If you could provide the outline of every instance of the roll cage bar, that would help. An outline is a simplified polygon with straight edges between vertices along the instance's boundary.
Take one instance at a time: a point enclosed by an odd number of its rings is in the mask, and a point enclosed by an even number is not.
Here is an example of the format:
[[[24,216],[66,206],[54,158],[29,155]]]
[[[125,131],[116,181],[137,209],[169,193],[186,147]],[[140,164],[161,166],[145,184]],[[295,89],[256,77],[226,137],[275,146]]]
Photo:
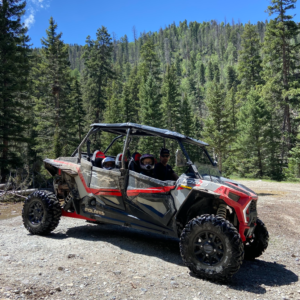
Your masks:
[[[91,125],[92,127],[84,138],[80,144],[72,154],[71,156],[74,157],[78,152],[79,163],[81,159],[81,149],[83,145],[87,142],[90,135],[100,130],[103,131],[115,134],[120,134],[114,138],[107,148],[104,151],[104,155],[108,151],[117,140],[125,136],[122,159],[121,164],[123,169],[125,169],[125,154],[127,149],[130,142],[130,137],[135,136],[141,136],[139,137],[148,136],[157,136],[163,138],[165,143],[165,138],[169,138],[177,141],[187,161],[187,165],[192,169],[194,173],[197,178],[202,178],[196,167],[191,160],[182,142],[187,142],[187,143],[199,146],[202,148],[209,159],[212,165],[215,165],[213,161],[205,148],[207,144],[201,141],[179,134],[179,133],[153,127],[131,123],[111,124],[106,124],[99,123]]]

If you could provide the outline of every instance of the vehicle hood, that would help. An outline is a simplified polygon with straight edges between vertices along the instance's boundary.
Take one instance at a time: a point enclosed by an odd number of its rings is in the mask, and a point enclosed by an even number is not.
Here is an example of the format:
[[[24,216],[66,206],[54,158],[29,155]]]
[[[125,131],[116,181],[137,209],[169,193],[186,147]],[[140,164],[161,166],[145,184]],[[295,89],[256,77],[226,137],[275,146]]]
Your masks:
[[[204,175],[201,179],[190,178],[184,174],[177,180],[177,185],[181,185],[183,187],[195,188],[198,187],[204,188],[209,190],[214,191],[221,185],[223,185],[231,188],[232,189],[236,190],[249,196],[257,195],[254,191],[236,181],[224,177]]]
[[[232,180],[228,178],[223,177],[211,176],[205,175],[207,176],[203,176],[203,180],[211,181],[217,183],[227,186],[241,192],[245,192],[257,195],[255,192],[242,184],[236,181]]]

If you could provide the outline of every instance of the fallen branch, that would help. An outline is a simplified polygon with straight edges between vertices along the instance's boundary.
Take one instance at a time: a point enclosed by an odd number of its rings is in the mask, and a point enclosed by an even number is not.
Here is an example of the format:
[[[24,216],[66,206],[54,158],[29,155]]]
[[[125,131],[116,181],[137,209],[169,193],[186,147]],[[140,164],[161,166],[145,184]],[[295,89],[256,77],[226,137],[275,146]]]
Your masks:
[[[9,201],[9,199],[11,199],[16,196],[17,197],[19,197],[25,199],[28,197],[24,196],[25,195],[31,194],[33,192],[37,190],[38,189],[28,189],[24,190],[20,190],[6,191],[1,192],[0,190],[0,202],[1,200],[5,202]]]
[[[12,188],[12,185],[9,181],[8,183],[0,184],[0,190],[8,190]]]
[[[6,191],[0,192],[0,198],[1,196],[1,195],[8,194],[22,194],[27,195],[39,189],[24,189],[26,190],[22,190]]]

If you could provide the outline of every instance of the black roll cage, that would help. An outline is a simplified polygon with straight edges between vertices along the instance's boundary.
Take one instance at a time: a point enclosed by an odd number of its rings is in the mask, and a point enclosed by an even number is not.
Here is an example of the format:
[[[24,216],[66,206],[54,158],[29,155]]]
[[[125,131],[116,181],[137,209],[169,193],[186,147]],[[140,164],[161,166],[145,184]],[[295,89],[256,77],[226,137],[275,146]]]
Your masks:
[[[123,134],[119,135],[112,140],[108,147],[104,150],[104,155],[110,149],[117,140],[125,136],[124,144],[123,148],[121,166],[122,164],[122,169],[125,169],[125,154],[129,144],[131,141],[131,136],[130,134],[132,130],[132,128],[128,128],[126,131],[126,135]],[[170,138],[177,141],[187,161],[187,165],[192,169],[196,177],[201,179],[202,178],[197,169],[197,168],[190,159],[190,158],[182,142],[181,138],[177,137],[175,138]],[[72,154],[71,156],[74,157],[78,151],[78,153],[79,163],[81,160],[81,148],[85,142],[87,142],[90,135],[100,130],[104,131],[106,131],[101,128],[95,126],[91,128],[80,144]],[[196,146],[201,147],[209,159],[209,160],[214,167],[216,165],[215,164],[205,148],[205,146],[195,145]],[[158,136],[164,139],[164,145],[165,143],[165,138],[167,138],[159,135],[160,134],[155,133],[149,134],[149,130],[148,132],[149,136],[157,137]],[[142,137],[146,136],[144,135],[140,135]],[[134,136],[139,136],[139,135],[131,135]]]

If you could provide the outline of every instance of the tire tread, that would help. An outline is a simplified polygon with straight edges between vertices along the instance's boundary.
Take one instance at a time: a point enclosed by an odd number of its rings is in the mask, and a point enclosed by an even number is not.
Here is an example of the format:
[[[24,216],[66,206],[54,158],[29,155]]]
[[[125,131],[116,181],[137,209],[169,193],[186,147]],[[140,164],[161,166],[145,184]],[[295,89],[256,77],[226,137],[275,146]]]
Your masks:
[[[225,281],[231,278],[239,269],[243,261],[244,257],[244,246],[242,242],[239,234],[236,228],[228,221],[221,217],[212,215],[202,215],[195,218],[188,222],[182,232],[180,239],[180,251],[184,264],[195,274],[202,278],[212,280],[221,281]],[[206,223],[210,223],[216,227],[220,227],[222,231],[230,241],[234,253],[231,260],[230,266],[219,273],[208,273],[203,269],[197,269],[196,265],[192,262],[187,259],[189,256],[187,252],[188,248],[186,245],[186,242],[190,237],[192,231],[195,226],[202,226]]]
[[[47,235],[55,229],[58,225],[60,220],[61,214],[61,207],[57,198],[55,194],[49,191],[43,190],[39,190],[29,195],[25,200],[22,212],[22,217],[24,226],[31,234],[42,235]],[[32,200],[37,198],[40,199],[44,203],[46,210],[45,212],[46,216],[39,226],[30,226],[26,213],[26,209],[29,204]]]
[[[257,218],[255,231],[253,232],[257,234],[257,239],[250,245],[249,246],[245,245],[245,259],[248,260],[253,260],[258,257],[262,255],[265,250],[267,249],[269,241],[269,234],[267,229],[263,221],[258,218]]]

